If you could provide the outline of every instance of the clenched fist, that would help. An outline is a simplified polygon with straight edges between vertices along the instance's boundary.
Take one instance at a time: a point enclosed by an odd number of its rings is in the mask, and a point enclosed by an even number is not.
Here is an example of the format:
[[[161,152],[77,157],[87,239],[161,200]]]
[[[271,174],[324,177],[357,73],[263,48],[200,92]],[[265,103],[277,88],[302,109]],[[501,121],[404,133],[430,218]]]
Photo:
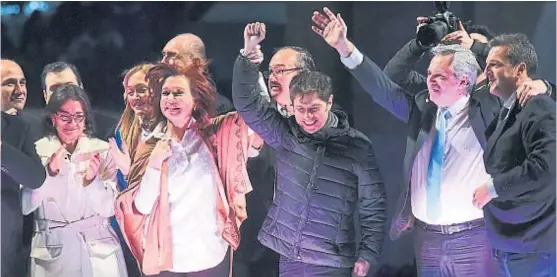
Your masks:
[[[244,45],[243,52],[246,56],[255,51],[258,44],[259,44],[265,39],[266,31],[266,27],[264,23],[257,22],[255,23],[251,23],[246,25],[244,32]]]

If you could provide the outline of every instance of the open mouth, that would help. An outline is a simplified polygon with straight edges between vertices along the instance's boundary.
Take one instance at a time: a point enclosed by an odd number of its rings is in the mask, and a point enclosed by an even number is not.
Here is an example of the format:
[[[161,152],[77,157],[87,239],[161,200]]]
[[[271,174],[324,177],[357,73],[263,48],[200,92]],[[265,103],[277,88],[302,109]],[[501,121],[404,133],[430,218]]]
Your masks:
[[[26,97],[25,94],[20,94],[16,95],[12,95],[11,100],[13,102],[20,102],[25,101]]]
[[[312,128],[310,127],[312,127],[316,126],[317,122],[318,121],[314,120],[312,121],[303,121],[304,126]]]
[[[176,115],[180,114],[181,110],[180,108],[173,107],[169,107],[165,109],[168,114],[172,115]]]
[[[147,108],[148,105],[147,104],[145,101],[137,101],[133,103],[132,107],[136,109],[143,109]]]

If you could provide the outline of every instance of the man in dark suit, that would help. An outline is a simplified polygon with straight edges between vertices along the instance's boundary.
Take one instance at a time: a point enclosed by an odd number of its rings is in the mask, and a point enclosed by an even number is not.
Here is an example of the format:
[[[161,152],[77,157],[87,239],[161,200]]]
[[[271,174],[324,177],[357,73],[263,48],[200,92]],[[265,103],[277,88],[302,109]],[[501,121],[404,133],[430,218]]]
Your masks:
[[[403,180],[389,237],[394,240],[414,229],[415,252],[419,276],[493,276],[497,266],[491,259],[491,252],[482,212],[472,205],[472,194],[476,188],[473,180],[486,181],[490,178],[483,165],[482,155],[486,145],[485,128],[493,119],[500,109],[500,100],[486,91],[474,89],[478,72],[480,68],[473,53],[461,45],[442,45],[432,49],[433,57],[428,68],[428,76],[425,80],[426,90],[419,91],[402,87],[394,82],[372,61],[361,53],[347,38],[347,27],[340,15],[336,16],[325,7],[325,15],[314,11],[313,30],[338,52],[343,63],[375,102],[408,125],[406,152],[403,165]]]
[[[42,165],[38,156],[37,156],[33,142],[29,133],[29,125],[19,117],[2,112],[1,132],[1,169],[2,173],[1,196],[1,242],[2,246],[1,259],[1,277],[19,277],[24,276],[26,262],[25,261],[28,257],[22,252],[23,243],[22,239],[23,225],[23,217],[21,209],[21,204],[20,185],[28,188],[35,189],[40,187],[43,183],[46,177],[45,169]]]
[[[516,92],[522,83],[529,81],[536,72],[537,66],[537,56],[533,46],[524,34],[508,34],[499,36],[490,41],[491,48],[487,60],[486,74],[490,84],[490,92],[500,98],[504,103],[500,113],[486,130],[487,145],[484,157],[486,170],[491,176],[490,180],[477,188],[474,194],[474,205],[483,209],[488,234],[495,258],[499,263],[501,276],[510,277],[520,276],[539,277],[556,277],[556,249],[555,244],[556,222],[555,213],[556,189],[556,126],[555,103],[548,95],[539,95],[532,98],[521,107],[518,102]]]

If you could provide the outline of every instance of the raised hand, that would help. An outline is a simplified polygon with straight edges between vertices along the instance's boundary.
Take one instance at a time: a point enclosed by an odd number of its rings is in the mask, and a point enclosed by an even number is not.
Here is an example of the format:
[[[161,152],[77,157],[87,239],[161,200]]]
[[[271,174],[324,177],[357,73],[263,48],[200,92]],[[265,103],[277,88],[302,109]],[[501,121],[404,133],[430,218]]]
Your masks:
[[[427,25],[428,19],[427,17],[417,17],[417,22],[418,24],[416,28],[416,34],[418,34],[420,28],[426,25]]]
[[[122,174],[127,175],[129,171],[129,169],[131,165],[131,160],[129,151],[127,146],[123,140],[122,143],[122,151],[120,151],[119,147],[118,147],[115,139],[113,138],[109,138],[109,148],[110,146],[109,152],[117,168],[121,170]]]
[[[96,153],[89,161],[89,165],[86,171],[84,178],[83,187],[87,186],[95,179],[98,174],[101,162],[100,153]]]
[[[250,54],[256,50],[256,46],[262,42],[265,38],[266,32],[266,27],[264,23],[257,22],[255,23],[250,23],[246,25],[244,32],[244,45],[243,52],[246,56]]]
[[[160,170],[162,166],[162,163],[169,158],[172,153],[171,154],[170,144],[170,140],[169,138],[165,138],[158,141],[153,150],[150,157],[149,164],[150,167],[155,169]]]
[[[66,145],[62,144],[51,157],[50,156],[49,162],[47,165],[47,170],[49,174],[49,175],[54,176],[58,174],[60,170],[61,164],[65,154],[66,150]]]
[[[323,8],[324,14],[317,11],[314,11],[312,18],[314,25],[312,26],[312,30],[323,38],[329,45],[337,50],[342,57],[346,57],[350,55],[352,51],[354,46],[347,38],[347,27],[340,13],[336,16],[326,7]]]
[[[462,23],[462,22],[459,21],[458,30],[448,34],[441,40],[441,43],[446,44],[458,44],[464,47],[464,48],[471,49],[472,45],[473,45],[474,41],[467,32],[464,27]]]

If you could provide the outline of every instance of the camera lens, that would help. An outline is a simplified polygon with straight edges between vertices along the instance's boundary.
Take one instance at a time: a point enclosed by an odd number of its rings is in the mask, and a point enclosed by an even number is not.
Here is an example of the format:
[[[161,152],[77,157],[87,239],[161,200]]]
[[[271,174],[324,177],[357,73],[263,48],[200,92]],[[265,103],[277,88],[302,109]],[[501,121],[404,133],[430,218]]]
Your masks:
[[[440,42],[443,37],[447,35],[449,30],[449,26],[445,22],[441,21],[436,21],[432,23],[421,27],[418,32],[417,37],[418,41],[425,47],[431,47],[436,45]]]

